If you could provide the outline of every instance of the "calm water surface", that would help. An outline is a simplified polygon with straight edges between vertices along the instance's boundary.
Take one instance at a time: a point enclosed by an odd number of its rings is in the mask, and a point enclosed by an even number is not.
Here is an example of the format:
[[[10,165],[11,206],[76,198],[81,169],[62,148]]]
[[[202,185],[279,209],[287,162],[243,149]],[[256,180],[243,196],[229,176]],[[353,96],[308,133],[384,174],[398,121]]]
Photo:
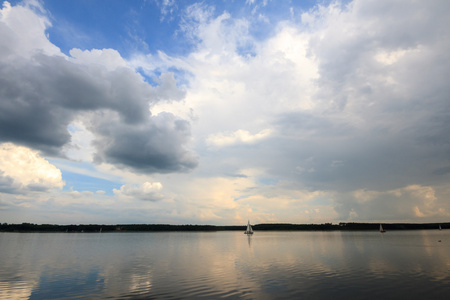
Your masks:
[[[129,233],[0,233],[0,299],[215,299],[219,298],[240,299],[374,299],[450,299],[450,230],[429,230],[425,231],[394,231],[383,234],[376,232],[257,232],[249,238],[241,232],[187,232]]]

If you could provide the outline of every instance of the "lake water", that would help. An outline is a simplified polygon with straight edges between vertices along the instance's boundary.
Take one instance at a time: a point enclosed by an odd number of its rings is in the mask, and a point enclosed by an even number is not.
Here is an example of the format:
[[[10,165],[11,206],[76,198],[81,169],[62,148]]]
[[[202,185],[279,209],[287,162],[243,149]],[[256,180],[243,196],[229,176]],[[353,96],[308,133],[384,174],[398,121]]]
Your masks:
[[[450,299],[450,230],[429,230],[425,231],[390,231],[383,234],[376,232],[257,232],[249,237],[240,232],[181,232],[107,233],[0,233],[0,299],[248,299],[401,299]]]

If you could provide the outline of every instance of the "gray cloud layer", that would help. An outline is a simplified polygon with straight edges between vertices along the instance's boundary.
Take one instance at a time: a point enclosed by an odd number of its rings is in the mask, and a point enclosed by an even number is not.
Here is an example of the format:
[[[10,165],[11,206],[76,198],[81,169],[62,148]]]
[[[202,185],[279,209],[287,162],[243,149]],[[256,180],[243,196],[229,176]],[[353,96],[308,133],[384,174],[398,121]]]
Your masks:
[[[446,14],[450,9],[448,2],[418,3],[413,7],[406,3],[388,4],[377,1],[363,4],[357,1],[346,10],[328,18],[335,22],[334,27],[316,28],[322,34],[312,34],[309,50],[318,63],[320,76],[316,83],[319,92],[314,95],[316,101],[321,104],[316,110],[280,114],[275,124],[284,137],[278,137],[276,142],[286,155],[285,166],[273,165],[273,172],[287,174],[286,169],[292,161],[296,161],[302,170],[297,179],[304,185],[319,189],[346,190],[361,188],[380,190],[396,188],[417,183],[425,185],[444,182],[444,178],[438,178],[449,165],[450,141],[448,137],[450,126],[450,107],[449,103],[450,87],[447,82],[450,77],[450,64],[448,58],[450,39],[444,28],[449,28],[450,22]],[[377,61],[378,53],[394,53],[400,56],[391,63]]]

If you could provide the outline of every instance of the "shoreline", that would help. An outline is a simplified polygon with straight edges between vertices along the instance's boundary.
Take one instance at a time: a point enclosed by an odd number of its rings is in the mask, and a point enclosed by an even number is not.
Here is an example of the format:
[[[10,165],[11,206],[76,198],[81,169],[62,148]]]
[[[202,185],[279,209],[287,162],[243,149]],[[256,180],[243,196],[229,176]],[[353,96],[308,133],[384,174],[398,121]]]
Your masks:
[[[83,232],[153,232],[172,231],[186,232],[201,231],[205,232],[224,231],[245,231],[246,225],[227,225],[223,226],[215,225],[192,225],[148,224],[119,224],[115,225],[93,224],[64,225],[50,224],[36,224],[30,223],[14,224],[0,223],[0,232]],[[327,223],[323,224],[301,224],[279,223],[265,223],[252,225],[254,231],[378,231],[380,223],[370,223],[342,222],[338,224]],[[386,231],[397,230],[426,230],[439,229],[439,225],[443,229],[450,229],[450,222],[445,223],[381,223]]]

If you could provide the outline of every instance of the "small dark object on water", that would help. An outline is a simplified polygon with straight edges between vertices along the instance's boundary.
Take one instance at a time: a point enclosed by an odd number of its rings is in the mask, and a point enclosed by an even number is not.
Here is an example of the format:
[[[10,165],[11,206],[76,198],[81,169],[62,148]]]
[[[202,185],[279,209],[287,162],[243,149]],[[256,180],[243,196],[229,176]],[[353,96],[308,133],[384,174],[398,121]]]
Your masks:
[[[438,240],[438,242],[441,242],[441,240]]]

